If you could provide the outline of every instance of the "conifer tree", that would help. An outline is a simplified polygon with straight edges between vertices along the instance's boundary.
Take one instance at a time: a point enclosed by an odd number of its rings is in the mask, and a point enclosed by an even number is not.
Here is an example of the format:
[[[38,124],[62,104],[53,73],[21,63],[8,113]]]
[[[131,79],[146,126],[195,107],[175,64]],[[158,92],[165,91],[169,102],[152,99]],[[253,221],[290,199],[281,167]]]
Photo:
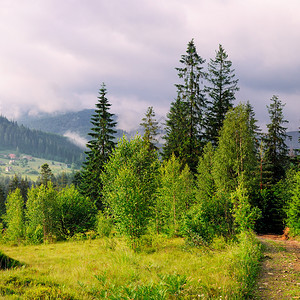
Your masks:
[[[183,80],[183,83],[174,85],[177,87],[177,100],[171,104],[171,108],[166,123],[166,129],[167,133],[165,137],[166,142],[164,147],[164,151],[163,155],[166,160],[173,154],[178,155],[183,164],[187,163],[192,171],[195,173],[198,161],[198,157],[201,153],[203,144],[202,141],[203,136],[202,131],[204,124],[204,111],[206,104],[205,96],[200,86],[202,78],[205,78],[202,65],[205,61],[198,55],[193,39],[188,44],[186,54],[181,56],[180,62],[183,66],[177,69],[179,78]]]
[[[92,127],[89,135],[91,139],[86,146],[90,149],[86,153],[87,157],[83,167],[81,178],[80,190],[82,194],[89,197],[92,201],[96,202],[97,207],[100,209],[102,208],[101,194],[102,186],[100,178],[100,174],[102,173],[104,164],[107,160],[112,151],[115,146],[114,138],[116,122],[113,119],[113,114],[109,112],[110,107],[111,105],[106,97],[107,91],[105,84],[103,83],[99,91],[98,102],[96,106],[95,112],[92,116],[91,121]]]
[[[274,96],[270,99],[271,103],[270,106],[267,106],[270,119],[271,123],[267,124],[268,132],[264,137],[265,151],[265,171],[268,173],[265,184],[273,184],[277,182],[284,177],[284,176],[288,161],[288,148],[286,144],[286,140],[288,136],[286,132],[287,128],[283,125],[289,122],[284,119],[283,112],[284,105],[278,97],[279,96],[272,95]]]
[[[54,181],[54,176],[48,164],[46,163],[41,166],[41,175],[39,179],[40,183],[47,187],[48,183]]]
[[[148,146],[149,146],[150,150],[158,150],[158,148],[156,145],[158,142],[157,138],[159,128],[158,123],[155,118],[155,113],[152,106],[148,108],[144,118],[142,119],[142,123],[139,124],[144,128],[144,132],[143,139]]]
[[[235,92],[239,90],[237,84],[239,79],[235,79],[234,69],[232,69],[232,62],[228,60],[228,56],[223,47],[220,44],[215,59],[210,59],[210,63],[208,65],[208,70],[207,79],[210,84],[204,88],[208,92],[209,98],[209,107],[207,113],[206,136],[209,142],[210,141],[215,145],[217,144],[218,140],[219,131],[222,127],[225,116],[228,110],[233,107],[233,102],[235,99]]]

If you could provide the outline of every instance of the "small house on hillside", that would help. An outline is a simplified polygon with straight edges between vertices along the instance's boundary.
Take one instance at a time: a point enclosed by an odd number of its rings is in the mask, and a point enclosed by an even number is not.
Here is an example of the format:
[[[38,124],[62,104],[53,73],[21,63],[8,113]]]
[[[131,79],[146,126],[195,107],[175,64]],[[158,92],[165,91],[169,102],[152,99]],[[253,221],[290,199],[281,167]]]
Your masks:
[[[11,160],[15,160],[16,159],[16,155],[14,154],[8,154],[8,156]]]

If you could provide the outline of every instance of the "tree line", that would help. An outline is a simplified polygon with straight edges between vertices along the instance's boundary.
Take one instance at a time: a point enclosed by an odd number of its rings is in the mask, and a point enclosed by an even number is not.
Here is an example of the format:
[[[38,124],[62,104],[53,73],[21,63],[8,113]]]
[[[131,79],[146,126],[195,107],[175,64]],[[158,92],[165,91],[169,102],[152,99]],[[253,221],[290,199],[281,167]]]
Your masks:
[[[222,237],[226,240],[232,239],[239,232],[253,230],[260,233],[271,232],[280,232],[288,225],[292,234],[300,235],[299,157],[289,157],[286,143],[286,121],[283,114],[284,105],[277,95],[272,96],[267,107],[270,120],[267,126],[268,132],[263,134],[258,125],[250,102],[234,104],[238,81],[224,48],[220,45],[215,58],[210,60],[207,71],[204,72],[204,60],[198,54],[193,40],[188,43],[187,51],[180,59],[181,67],[177,69],[180,83],[175,85],[177,89],[177,97],[171,104],[165,124],[165,142],[161,152],[157,146],[159,124],[155,118],[153,106],[148,108],[141,124],[144,129],[144,134],[128,140],[125,136],[116,143],[114,138],[116,123],[110,110],[111,106],[107,98],[107,90],[104,82],[100,88],[95,111],[91,118],[92,129],[89,134],[91,138],[87,145],[86,158],[81,171],[76,176],[76,185],[56,189],[49,182],[50,178],[46,176],[40,186],[31,188],[25,208],[24,202],[20,201],[19,208],[23,207],[19,224],[24,224],[28,231],[35,229],[38,225],[30,225],[29,211],[37,209],[35,213],[39,218],[39,242],[49,238],[66,238],[80,232],[93,229],[108,235],[113,225],[121,235],[127,236],[135,248],[144,234],[164,234],[170,236],[185,236],[186,240],[194,245],[209,245],[215,237]],[[6,232],[16,232],[10,228],[14,222],[9,218],[10,205],[21,195],[9,193],[4,216],[6,223]],[[83,220],[80,224],[75,222],[75,229],[69,229],[62,234],[62,221],[65,217],[63,212],[69,205],[68,216]],[[77,209],[67,202],[82,204],[88,220],[76,216]],[[11,211],[17,211],[15,207]]]
[[[6,117],[0,116],[0,142],[1,148],[5,149],[18,150],[22,153],[29,154],[36,157],[59,161],[71,164],[72,163],[79,165],[84,159],[83,151],[78,147],[72,143],[66,138],[58,135],[47,133],[37,130],[30,129],[22,125],[20,127],[16,122],[10,121]]]

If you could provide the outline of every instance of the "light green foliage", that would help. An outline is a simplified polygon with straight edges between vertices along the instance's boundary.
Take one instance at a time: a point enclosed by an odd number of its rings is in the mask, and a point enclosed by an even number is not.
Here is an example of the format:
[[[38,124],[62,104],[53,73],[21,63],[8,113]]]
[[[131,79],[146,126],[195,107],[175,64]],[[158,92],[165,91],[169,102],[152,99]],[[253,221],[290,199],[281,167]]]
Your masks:
[[[96,209],[94,204],[87,198],[83,196],[76,190],[74,186],[68,186],[62,189],[59,193],[54,189],[51,183],[47,187],[43,185],[31,189],[28,194],[28,199],[26,207],[26,235],[28,242],[35,243],[39,243],[56,239],[65,239],[79,233],[84,232],[93,227],[95,222]]]
[[[187,165],[181,171],[181,164],[174,154],[173,154],[169,160],[165,162],[160,168],[160,185],[157,191],[157,199],[156,210],[157,226],[158,232],[162,231],[171,235],[175,235],[179,233],[183,218],[187,210],[194,202],[194,196],[193,177]]]
[[[56,199],[57,201],[57,192],[58,191],[54,190],[52,183],[48,182],[48,186],[43,185],[43,184],[38,187],[33,187],[29,190],[28,195],[28,199],[26,205],[26,237],[29,242],[34,243],[39,243],[48,240],[52,240],[54,233],[55,221],[55,217],[57,206]]]
[[[218,147],[214,150],[210,142],[205,146],[203,154],[199,161],[197,178],[196,199],[197,205],[190,210],[186,217],[186,233],[191,241],[195,244],[209,244],[215,236],[223,236],[227,238],[235,233],[234,226],[234,204],[231,200],[231,194],[237,187],[239,183],[238,178],[243,174],[245,185],[251,187],[253,185],[256,163],[254,140],[254,134],[249,125],[249,114],[245,105],[241,104],[227,113],[220,135]],[[240,202],[241,206],[236,212],[236,219],[243,218],[239,214],[252,209],[249,203]]]
[[[292,196],[290,202],[288,203],[287,216],[287,224],[290,228],[292,234],[296,235],[300,235],[300,171],[298,171],[295,176],[294,178],[295,182],[292,188],[291,192]]]
[[[248,191],[244,188],[242,178],[241,182],[236,189],[236,191],[231,193],[231,199],[233,206],[233,211],[234,221],[236,226],[236,230],[239,232],[254,230],[256,220],[261,217],[261,210],[256,207],[252,207],[249,201]]]
[[[95,225],[96,208],[89,198],[82,196],[76,188],[72,185],[61,190],[57,195],[56,205],[54,213],[54,218],[55,222],[54,226],[54,231],[56,234],[58,239],[65,239],[79,233],[82,233],[87,231]]]
[[[253,294],[255,286],[256,286],[257,278],[260,269],[260,265],[261,259],[263,255],[262,246],[251,231],[246,231],[241,233],[238,237],[239,243],[239,247],[236,252],[233,253],[232,266],[232,274],[235,280],[239,285],[239,295],[236,295],[236,297],[232,297],[232,299],[252,299]]]
[[[107,216],[100,211],[99,211],[96,217],[96,228],[97,234],[101,237],[109,237],[110,234],[113,228],[113,221],[111,217]]]
[[[6,214],[4,218],[7,224],[6,234],[6,238],[11,241],[18,242],[22,240],[24,236],[24,211],[23,207],[24,205],[24,201],[22,197],[21,192],[19,188],[17,188],[17,189],[9,194],[7,198],[6,205]]]
[[[209,201],[216,191],[216,188],[212,171],[213,171],[214,157],[214,150],[212,144],[208,143],[203,150],[203,155],[200,157],[197,169],[197,175],[196,186],[197,184],[196,195],[197,202],[206,205],[205,203]]]
[[[214,173],[215,182],[218,189],[228,191],[233,191],[238,185],[238,176],[243,174],[246,188],[251,185],[255,177],[255,171],[257,164],[255,153],[255,148],[253,132],[249,129],[249,116],[247,111],[247,107],[243,104],[239,104],[238,106],[228,112],[224,121],[224,124],[221,130],[219,140],[219,145],[215,152],[213,173]]]
[[[154,195],[157,183],[156,179],[158,167],[158,161],[156,153],[152,151],[151,152],[139,136],[129,141],[124,137],[119,141],[118,145],[111,155],[109,160],[105,166],[105,171],[102,175],[104,200],[111,210],[121,232],[133,240],[137,239],[146,232],[147,226],[154,213],[154,208],[155,202]]]

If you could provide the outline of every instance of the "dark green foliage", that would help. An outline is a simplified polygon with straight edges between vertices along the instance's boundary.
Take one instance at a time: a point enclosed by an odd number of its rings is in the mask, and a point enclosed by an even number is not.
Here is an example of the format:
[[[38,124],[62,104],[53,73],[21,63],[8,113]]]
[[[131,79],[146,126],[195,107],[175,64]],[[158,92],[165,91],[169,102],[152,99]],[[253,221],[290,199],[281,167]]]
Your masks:
[[[158,123],[155,118],[155,113],[152,106],[148,108],[144,118],[142,119],[142,123],[140,123],[140,126],[142,126],[144,130],[143,139],[148,145],[151,151],[152,150],[158,150],[158,148],[156,144],[158,143],[157,137],[159,128]]]
[[[256,155],[258,156],[259,149],[261,137],[261,130],[259,126],[257,125],[257,121],[255,118],[255,114],[252,106],[248,100],[246,103],[246,111],[248,115],[248,125],[250,132],[251,132],[254,139],[255,149]]]
[[[33,183],[26,178],[23,178],[15,174],[10,180],[7,187],[7,194],[14,191],[18,188],[19,188],[25,204],[26,204],[27,199],[27,195],[28,189],[32,184]]]
[[[17,267],[22,266],[22,263],[14,259],[9,257],[2,252],[0,250],[0,270],[12,269],[13,268]]]
[[[115,146],[114,138],[116,122],[113,119],[113,115],[109,111],[111,105],[106,97],[107,91],[104,82],[99,91],[98,102],[96,106],[95,112],[92,116],[91,121],[92,127],[89,135],[91,138],[87,145],[88,148],[86,160],[83,166],[83,170],[81,176],[81,184],[79,185],[81,193],[85,196],[89,197],[92,201],[94,201],[99,209],[103,209],[103,204],[101,199],[102,195],[102,184],[100,178],[104,165]]]
[[[286,132],[287,128],[283,125],[289,122],[284,119],[283,113],[283,109],[284,105],[278,97],[274,95],[271,99],[271,103],[270,106],[267,106],[271,123],[267,124],[268,132],[264,137],[263,141],[265,146],[265,162],[264,166],[265,174],[264,183],[267,185],[271,185],[277,182],[284,177],[287,166],[288,160],[288,149],[286,144],[287,134]]]
[[[48,183],[49,182],[53,182],[54,180],[54,176],[48,164],[46,163],[41,166],[41,175],[38,181],[42,184],[47,187]]]
[[[300,235],[300,172],[298,171],[294,176],[293,181],[294,179],[294,182],[290,190],[291,196],[290,200],[287,205],[287,212],[286,210],[287,216],[287,225],[290,229],[292,234],[295,235]]]
[[[138,238],[146,232],[150,219],[154,217],[155,193],[157,183],[158,163],[157,154],[153,151],[149,151],[144,142],[138,135],[135,138],[129,141],[124,137],[119,142],[105,166],[105,171],[102,175],[104,201],[109,208],[121,232],[130,238],[133,242],[133,247]]]
[[[231,212],[232,210],[232,204],[230,200],[230,196],[226,193],[218,192],[209,199],[207,199],[192,207],[189,211],[186,216],[185,225],[185,234],[187,238],[190,242],[196,246],[207,245],[211,243],[214,237],[219,236],[230,237],[234,233],[233,229],[234,219]]]
[[[63,189],[58,193],[55,205],[54,216],[54,232],[58,239],[65,239],[73,236],[78,233],[83,233],[89,230],[94,227],[96,219],[96,215],[97,211],[95,206],[90,199],[83,196],[76,190],[74,186],[70,186]]]
[[[184,102],[183,102],[177,97],[176,101],[171,104],[170,111],[167,115],[166,125],[165,130],[167,134],[163,137],[166,141],[163,147],[163,156],[164,160],[169,159],[173,154],[180,159],[183,165],[187,163],[186,151],[187,149],[187,141],[186,141],[188,134],[188,130],[186,124],[186,106]]]
[[[2,148],[15,150],[18,148],[20,152],[32,155],[36,157],[61,161],[67,163],[75,163],[79,164],[83,159],[83,151],[78,147],[72,143],[65,137],[53,134],[45,133],[41,131],[28,129],[22,125],[20,126],[15,122],[8,121],[5,117],[0,116],[0,144]]]
[[[256,196],[255,205],[261,210],[262,216],[257,222],[255,226],[255,230],[259,233],[273,233],[282,234],[284,227],[284,219],[285,217],[284,206],[282,202],[282,198],[280,197],[281,193],[275,186],[272,187],[264,188],[258,192]]]
[[[237,86],[238,81],[235,77],[234,70],[230,68],[232,67],[232,62],[228,60],[228,56],[223,47],[219,44],[219,48],[216,54],[215,60],[211,59],[208,65],[208,71],[207,78],[209,85],[204,88],[208,92],[209,98],[209,105],[207,113],[206,128],[206,134],[207,140],[212,142],[215,146],[218,141],[219,131],[222,127],[225,116],[228,110],[233,107],[233,102],[235,99],[235,92],[239,90]]]
[[[181,56],[180,62],[183,66],[180,68],[176,68],[179,78],[183,80],[183,84],[176,84],[177,90],[177,100],[171,104],[170,112],[167,116],[165,142],[163,154],[164,159],[168,159],[173,153],[182,161],[183,165],[188,164],[192,172],[196,171],[198,161],[198,157],[202,151],[203,142],[202,141],[203,135],[202,131],[204,126],[204,110],[206,106],[206,102],[204,94],[200,87],[201,79],[205,77],[202,64],[205,62],[198,54],[193,39],[188,44],[186,54]]]

